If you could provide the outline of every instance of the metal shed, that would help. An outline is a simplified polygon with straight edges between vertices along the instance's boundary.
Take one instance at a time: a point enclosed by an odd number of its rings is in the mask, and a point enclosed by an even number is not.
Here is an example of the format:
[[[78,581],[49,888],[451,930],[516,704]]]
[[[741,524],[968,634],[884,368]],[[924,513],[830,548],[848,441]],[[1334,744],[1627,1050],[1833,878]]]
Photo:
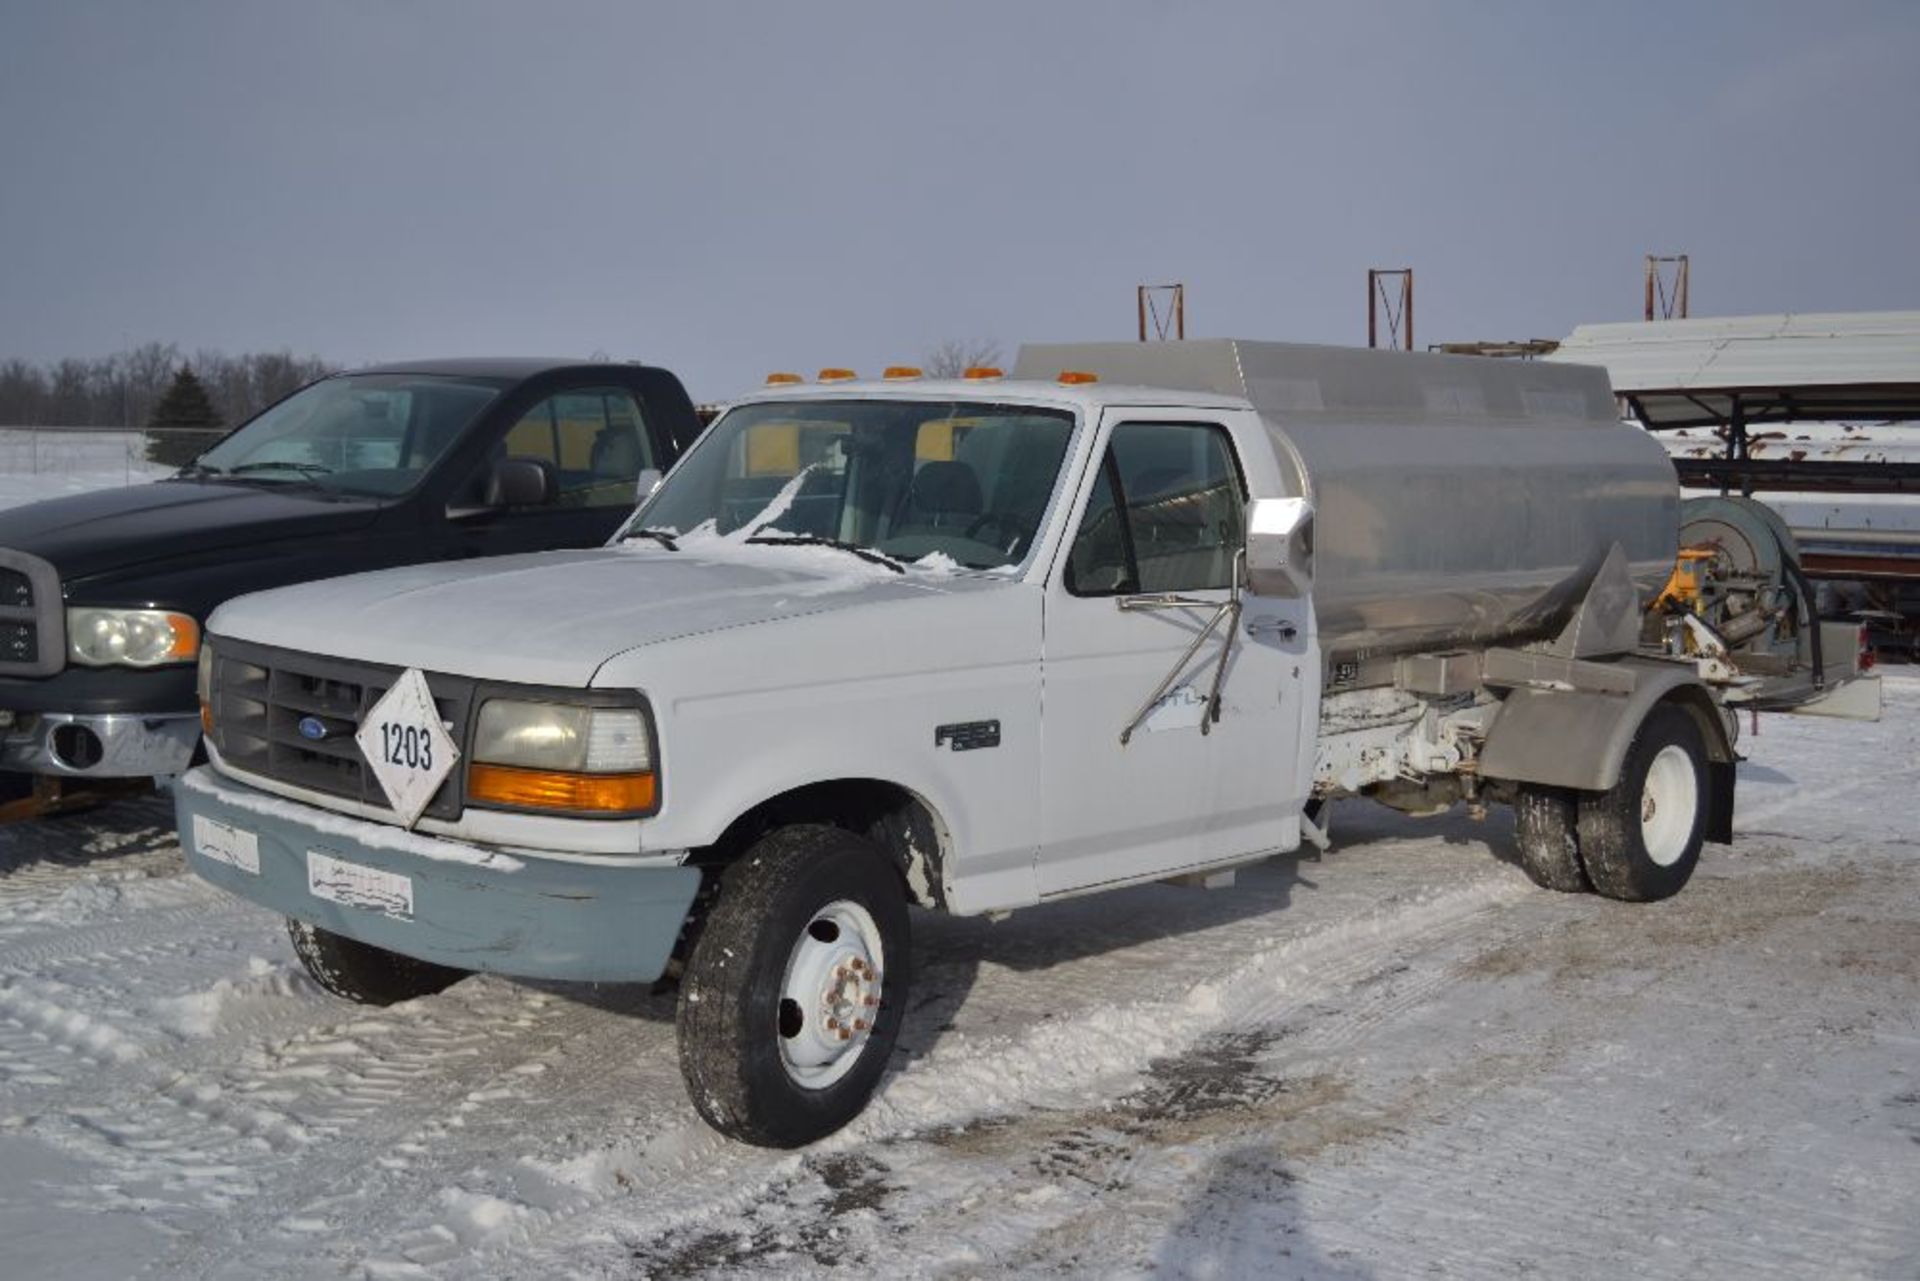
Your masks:
[[[1685,485],[1753,490],[1920,492],[1920,462],[1804,457],[1752,447],[1755,430],[1789,423],[1920,421],[1920,311],[1870,313],[1790,314],[1583,325],[1545,360],[1605,366],[1625,415],[1654,431],[1707,427],[1723,432],[1726,446],[1721,458],[1675,459]]]
[[[1920,312],[1793,314],[1582,325],[1546,360],[1606,367],[1623,414],[1655,432],[1704,436],[1698,443],[1669,440],[1669,454],[1686,487],[1748,494],[1763,492],[1791,523],[1809,573],[1819,577],[1914,583],[1920,573],[1920,427],[1870,428],[1854,424],[1920,423]]]

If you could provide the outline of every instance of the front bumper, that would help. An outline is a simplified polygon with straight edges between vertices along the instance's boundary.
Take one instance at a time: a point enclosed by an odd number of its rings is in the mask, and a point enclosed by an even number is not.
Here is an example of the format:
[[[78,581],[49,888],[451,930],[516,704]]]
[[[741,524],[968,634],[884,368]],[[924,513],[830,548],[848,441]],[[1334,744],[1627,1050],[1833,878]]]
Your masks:
[[[191,866],[202,878],[254,903],[353,939],[436,964],[523,977],[583,981],[652,981],[664,971],[702,878],[697,868],[594,857],[561,859],[506,853],[405,832],[391,825],[350,818],[236,784],[201,766],[188,773],[174,788],[177,824]],[[387,895],[385,908],[344,903],[316,893],[310,882],[316,868],[335,869],[340,862],[405,879],[404,896]],[[216,838],[209,822],[237,830],[253,841],[235,858],[231,838]],[[226,860],[209,855],[201,837],[229,847]]]
[[[21,715],[0,739],[0,770],[82,778],[124,778],[179,775],[189,767],[202,732],[197,714],[81,714],[44,712]]]

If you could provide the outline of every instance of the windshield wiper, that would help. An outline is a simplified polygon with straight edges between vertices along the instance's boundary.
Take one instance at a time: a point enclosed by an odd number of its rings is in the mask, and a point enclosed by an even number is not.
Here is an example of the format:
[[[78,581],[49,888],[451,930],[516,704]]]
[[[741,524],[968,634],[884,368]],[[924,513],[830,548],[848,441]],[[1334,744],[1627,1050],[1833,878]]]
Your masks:
[[[893,558],[869,548],[851,542],[811,535],[768,535],[756,534],[745,540],[748,544],[828,547],[847,552],[871,563],[878,564],[904,575],[907,571],[904,565]]]
[[[333,469],[314,463],[298,461],[262,461],[240,464],[229,469],[226,474],[237,475],[273,470],[290,470],[305,476],[328,475],[333,474]]]
[[[676,539],[677,535],[672,531],[666,529],[650,527],[642,527],[628,530],[624,538],[629,540],[636,537],[646,537],[656,541],[667,550],[677,552],[679,548]]]
[[[180,477],[205,477],[218,476],[226,474],[219,468],[195,461],[182,466],[176,475]]]

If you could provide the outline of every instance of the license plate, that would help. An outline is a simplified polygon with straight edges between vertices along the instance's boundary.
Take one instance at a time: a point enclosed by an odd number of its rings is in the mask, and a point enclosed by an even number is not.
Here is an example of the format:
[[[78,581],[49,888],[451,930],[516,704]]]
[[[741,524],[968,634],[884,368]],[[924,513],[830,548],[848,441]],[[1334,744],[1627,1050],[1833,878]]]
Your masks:
[[[316,897],[340,904],[377,912],[399,919],[411,919],[414,911],[413,891],[410,877],[352,862],[318,850],[308,850],[307,855],[309,891]]]
[[[394,811],[410,827],[416,822],[459,758],[458,748],[442,724],[425,677],[418,669],[408,669],[370,710],[354,737]]]
[[[255,833],[200,815],[195,814],[192,823],[192,833],[195,848],[203,857],[226,864],[253,875],[259,875],[259,859],[258,838]]]

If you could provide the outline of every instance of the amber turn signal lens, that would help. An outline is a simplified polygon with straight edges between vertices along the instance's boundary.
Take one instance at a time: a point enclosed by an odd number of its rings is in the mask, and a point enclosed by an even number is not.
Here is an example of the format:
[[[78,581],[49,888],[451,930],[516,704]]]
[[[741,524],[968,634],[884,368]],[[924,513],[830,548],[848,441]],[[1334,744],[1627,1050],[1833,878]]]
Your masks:
[[[213,732],[213,714],[210,702],[201,701],[200,706],[200,722],[204,733],[210,736]]]
[[[166,617],[173,631],[173,641],[168,651],[166,661],[188,661],[197,658],[201,643],[201,630],[196,620],[189,615],[169,613]]]
[[[653,810],[657,800],[657,779],[654,773],[590,774],[540,770],[476,763],[468,767],[467,800],[477,803],[530,808],[617,813],[637,813]]]

